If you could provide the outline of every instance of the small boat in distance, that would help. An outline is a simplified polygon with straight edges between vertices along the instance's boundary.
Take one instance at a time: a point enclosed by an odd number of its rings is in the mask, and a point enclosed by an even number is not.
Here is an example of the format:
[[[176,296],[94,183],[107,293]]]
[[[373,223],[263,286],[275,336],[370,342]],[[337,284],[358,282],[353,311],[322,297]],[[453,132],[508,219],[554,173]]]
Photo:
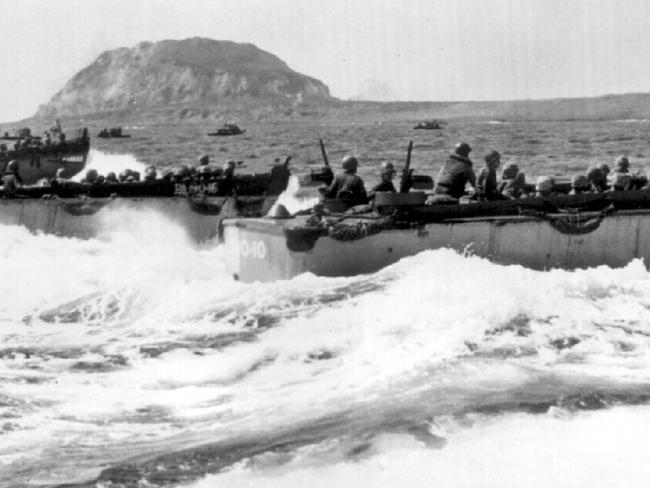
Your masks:
[[[121,127],[114,127],[109,129],[105,128],[98,133],[97,137],[102,138],[129,138],[132,136],[129,134],[124,134]]]
[[[10,144],[0,143],[0,171],[5,172],[9,161],[14,160],[18,163],[19,173],[24,185],[34,184],[44,178],[53,178],[61,167],[64,171],[61,176],[68,179],[80,172],[85,166],[90,146],[88,132],[86,128],[75,130],[72,137],[67,137],[58,124],[46,134],[44,139],[40,136],[32,136],[30,128],[19,129],[13,137],[6,133],[0,139],[13,142]]]
[[[207,133],[208,136],[224,136],[239,135],[244,133],[245,131],[238,127],[236,124],[226,123],[223,127],[218,129],[214,132]]]
[[[429,121],[424,121],[417,124],[414,128],[415,129],[433,130],[442,129],[442,127],[441,123],[436,120],[433,120]]]

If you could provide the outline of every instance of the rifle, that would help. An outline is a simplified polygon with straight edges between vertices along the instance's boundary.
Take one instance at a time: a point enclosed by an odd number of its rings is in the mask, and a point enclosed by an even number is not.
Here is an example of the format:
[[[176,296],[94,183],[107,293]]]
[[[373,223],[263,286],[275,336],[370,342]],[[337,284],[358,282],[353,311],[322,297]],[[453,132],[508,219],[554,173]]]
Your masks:
[[[405,167],[402,172],[399,193],[405,193],[409,191],[411,187],[411,175],[413,170],[410,169],[411,161],[411,156],[413,145],[412,139],[409,143],[407,151],[407,157]]]
[[[319,139],[319,143],[320,145],[321,151],[325,166],[329,168],[330,166],[328,158],[324,144],[322,139]]]

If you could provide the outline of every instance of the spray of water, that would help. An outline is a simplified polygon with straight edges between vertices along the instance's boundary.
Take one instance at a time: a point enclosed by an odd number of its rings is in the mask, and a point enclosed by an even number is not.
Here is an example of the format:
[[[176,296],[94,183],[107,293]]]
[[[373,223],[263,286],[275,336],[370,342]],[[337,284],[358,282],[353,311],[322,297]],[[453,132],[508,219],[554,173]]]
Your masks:
[[[146,166],[143,162],[138,161],[136,157],[130,154],[113,154],[105,153],[99,150],[91,149],[89,153],[85,170],[79,173],[72,178],[73,181],[81,181],[85,175],[86,171],[90,169],[95,169],[100,175],[105,175],[109,172],[113,172],[117,175],[124,170],[129,169],[137,171],[143,176]]]
[[[584,413],[582,404],[603,406],[640,401],[650,380],[650,275],[640,260],[620,269],[537,272],[517,266],[502,266],[444,249],[420,253],[372,275],[347,278],[322,278],[307,274],[286,282],[245,284],[234,282],[226,272],[222,249],[213,243],[197,248],[178,225],[155,213],[115,211],[100,239],[81,240],[31,234],[18,226],[0,228],[0,323],[0,484],[38,479],[58,482],[95,476],[103,466],[134,457],[168,453],[217,441],[258,438],[260,446],[286,446],[243,456],[224,472],[196,482],[197,486],[280,486],[370,483],[374,486],[520,486],[528,477],[567,486],[611,480],[615,470],[606,461],[618,455],[627,469],[621,483],[647,476],[638,446],[649,414],[642,406]],[[313,202],[298,199],[294,182],[281,198],[293,211]],[[98,155],[96,161],[104,171],[116,169],[112,156]],[[628,444],[617,442],[616,432],[628,432]],[[545,479],[536,462],[553,468]],[[574,478],[561,478],[570,470]]]
[[[277,203],[284,205],[291,214],[293,214],[299,211],[309,209],[318,203],[319,198],[315,196],[302,194],[298,177],[294,176],[291,176],[287,187],[283,193],[278,198]]]

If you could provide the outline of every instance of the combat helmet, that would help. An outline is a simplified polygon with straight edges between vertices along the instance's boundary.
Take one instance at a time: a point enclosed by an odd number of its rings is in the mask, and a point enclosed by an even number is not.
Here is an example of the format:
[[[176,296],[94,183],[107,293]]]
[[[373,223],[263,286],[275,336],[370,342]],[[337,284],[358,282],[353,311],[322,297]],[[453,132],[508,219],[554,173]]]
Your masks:
[[[507,180],[514,179],[517,175],[519,173],[519,169],[517,165],[513,163],[509,163],[503,168],[502,175],[502,179]]]
[[[391,174],[395,174],[396,172],[395,168],[392,162],[383,162],[381,165],[381,174],[384,175]]]
[[[487,165],[491,165],[497,163],[500,159],[501,156],[499,152],[495,150],[493,150],[485,156],[485,161]]]
[[[576,190],[588,190],[590,187],[590,180],[586,175],[582,174],[574,174],[571,180],[571,187]]]
[[[629,161],[627,157],[623,155],[617,158],[615,164],[615,170],[618,172],[626,172],[629,168]]]
[[[472,150],[472,149],[468,143],[464,142],[461,142],[456,145],[455,150],[455,154],[456,154],[465,158],[467,158]]]
[[[343,171],[347,171],[356,172],[358,167],[358,161],[355,157],[350,155],[347,155],[343,157],[341,162]]]

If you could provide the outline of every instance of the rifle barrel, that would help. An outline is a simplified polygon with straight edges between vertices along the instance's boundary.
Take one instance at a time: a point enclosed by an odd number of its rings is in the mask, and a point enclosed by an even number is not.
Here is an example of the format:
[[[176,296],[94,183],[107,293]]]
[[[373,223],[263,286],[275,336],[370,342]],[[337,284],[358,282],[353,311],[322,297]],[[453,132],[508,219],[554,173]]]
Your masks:
[[[407,151],[407,157],[405,167],[402,173],[402,177],[400,183],[400,192],[403,193],[408,192],[410,185],[410,173],[411,157],[413,145],[412,139],[409,143]]]
[[[328,158],[324,144],[322,139],[319,139],[319,142],[325,166],[328,167],[330,166]]]

